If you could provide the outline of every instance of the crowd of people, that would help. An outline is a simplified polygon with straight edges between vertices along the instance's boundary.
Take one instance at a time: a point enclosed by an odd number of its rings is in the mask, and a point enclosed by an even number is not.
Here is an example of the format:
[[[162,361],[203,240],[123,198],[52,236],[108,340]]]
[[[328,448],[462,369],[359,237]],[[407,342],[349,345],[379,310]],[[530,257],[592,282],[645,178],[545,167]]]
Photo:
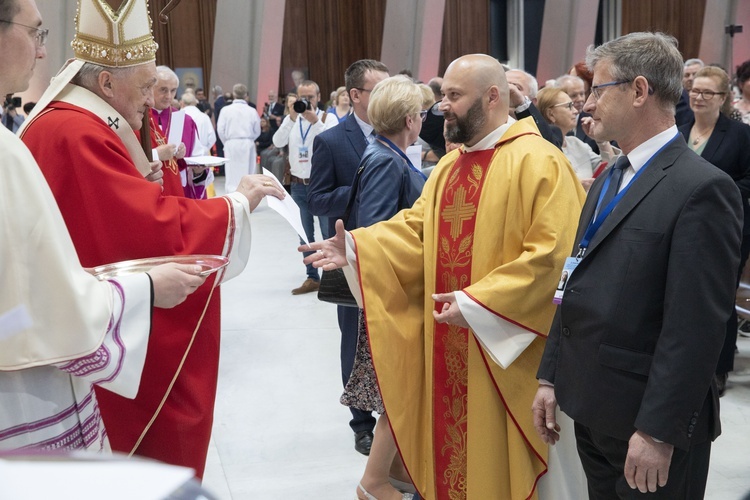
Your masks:
[[[80,0],[73,47],[75,54],[23,120],[13,99],[4,103],[1,132],[0,168],[14,171],[1,205],[5,283],[0,302],[0,449],[112,449],[189,467],[202,477],[211,430],[219,362],[220,284],[243,271],[249,255],[252,212],[265,196],[291,197],[298,206],[308,244],[299,243],[306,277],[293,296],[319,290],[322,271],[342,269],[357,306],[337,306],[341,343],[342,404],[350,408],[355,450],[369,458],[355,493],[361,500],[435,498],[701,498],[705,489],[712,441],[720,434],[719,403],[734,359],[738,324],[733,299],[750,250],[750,61],[739,66],[734,80],[720,67],[681,57],[674,38],[660,33],[632,33],[587,50],[584,60],[540,89],[534,76],[482,54],[461,56],[425,85],[370,58],[352,62],[325,104],[317,83],[300,75],[282,103],[273,89],[261,111],[249,99],[247,86],[237,83],[227,95],[215,86],[213,105],[199,88],[177,97],[179,78],[171,68],[155,65],[156,46],[144,8],[110,16],[90,15],[99,0]],[[47,32],[33,0],[0,0],[0,42],[0,90],[7,95],[26,90],[36,60],[45,57]],[[164,264],[144,273],[98,280],[89,271],[105,263],[161,256],[196,254],[226,255],[230,265],[208,278],[196,265]],[[214,196],[212,162],[192,162],[213,153],[229,158],[224,168],[226,196]],[[116,32],[125,26],[139,37],[92,45],[90,33]],[[257,171],[256,157],[286,188]],[[323,239],[316,242],[314,217],[318,217]]]

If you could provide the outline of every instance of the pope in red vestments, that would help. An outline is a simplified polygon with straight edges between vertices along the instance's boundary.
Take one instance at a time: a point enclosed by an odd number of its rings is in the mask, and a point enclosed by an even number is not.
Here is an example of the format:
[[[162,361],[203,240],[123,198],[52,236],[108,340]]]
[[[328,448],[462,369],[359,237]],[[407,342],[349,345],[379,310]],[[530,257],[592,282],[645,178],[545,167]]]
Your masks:
[[[159,185],[147,182],[135,168],[126,148],[106,124],[81,107],[55,101],[26,130],[23,139],[36,158],[55,196],[84,266],[89,267],[125,260],[179,254],[226,254],[225,245],[232,245],[232,204],[225,198],[197,201],[181,197],[163,196]],[[105,390],[97,390],[101,411],[113,449],[127,453],[133,450],[142,433],[157,410],[196,330],[195,338],[174,385],[160,412],[136,450],[137,454],[192,467],[202,475],[211,430],[219,356],[220,312],[219,291],[212,277],[181,305],[172,309],[155,309],[142,382],[136,399],[130,400]]]
[[[183,303],[172,309],[154,309],[146,359],[137,396],[130,400],[105,390],[97,391],[100,409],[113,450],[133,453],[192,468],[202,477],[211,430],[218,369],[220,323],[219,282],[240,273],[246,265],[250,242],[249,214],[266,195],[282,198],[286,195],[270,178],[260,175],[244,176],[236,193],[204,201],[163,194],[156,163],[148,162],[133,131],[142,127],[143,117],[154,104],[152,91],[156,81],[155,54],[158,46],[153,39],[146,0],[124,0],[116,12],[105,0],[79,0],[73,49],[76,56],[55,77],[24,124],[20,135],[35,157],[55,197],[83,266],[90,267],[126,260],[175,255],[208,254],[229,256],[229,266],[214,274]]]

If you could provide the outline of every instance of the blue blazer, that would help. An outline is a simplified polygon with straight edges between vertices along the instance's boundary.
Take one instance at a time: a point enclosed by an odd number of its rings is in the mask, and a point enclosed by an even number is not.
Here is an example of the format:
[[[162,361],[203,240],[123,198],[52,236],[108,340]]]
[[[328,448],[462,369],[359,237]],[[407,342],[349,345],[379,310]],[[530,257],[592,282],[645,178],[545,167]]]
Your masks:
[[[750,234],[750,205],[747,200],[750,196],[750,126],[727,117],[721,113],[713,131],[706,144],[701,157],[720,169],[730,175],[739,189],[742,196],[744,217],[743,234],[746,235]],[[687,141],[694,122],[694,118],[678,128]]]
[[[307,189],[309,210],[313,215],[329,217],[330,234],[335,234],[335,221],[342,217],[346,209],[352,182],[361,159],[368,144],[354,116],[350,114],[345,120],[334,127],[316,136],[313,143],[313,154],[311,162],[310,182]]]
[[[402,209],[411,207],[420,195],[426,180],[421,174],[408,167],[403,159],[395,152],[380,142],[376,141],[367,147],[360,165],[363,169],[358,181],[356,196],[347,224],[347,228],[367,227],[378,222],[390,219]]]

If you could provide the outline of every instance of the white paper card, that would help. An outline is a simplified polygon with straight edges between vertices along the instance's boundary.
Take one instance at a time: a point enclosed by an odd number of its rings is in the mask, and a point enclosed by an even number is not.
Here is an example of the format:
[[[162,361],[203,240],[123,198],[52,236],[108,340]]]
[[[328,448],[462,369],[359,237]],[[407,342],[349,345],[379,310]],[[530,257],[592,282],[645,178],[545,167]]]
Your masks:
[[[204,166],[215,165],[219,165],[227,162],[229,159],[225,157],[211,156],[198,156],[194,157],[185,157],[184,159],[188,165],[199,165]]]
[[[265,196],[269,207],[277,212],[288,221],[292,227],[306,244],[309,244],[301,220],[300,211],[298,206],[294,201],[291,196],[286,196],[282,201],[273,196]],[[269,177],[283,190],[283,186],[278,180],[274,174],[264,167],[262,173]]]
[[[170,144],[179,145],[182,141],[185,119],[185,111],[173,111],[171,115],[169,127],[169,132],[168,143]]]

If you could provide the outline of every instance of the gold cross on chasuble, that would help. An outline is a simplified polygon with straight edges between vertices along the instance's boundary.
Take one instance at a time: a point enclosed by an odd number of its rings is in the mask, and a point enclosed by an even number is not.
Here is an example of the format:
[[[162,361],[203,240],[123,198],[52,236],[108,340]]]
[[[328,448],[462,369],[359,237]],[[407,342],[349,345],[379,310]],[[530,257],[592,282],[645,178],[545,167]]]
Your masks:
[[[474,218],[476,211],[476,207],[474,203],[466,202],[467,189],[462,185],[456,189],[453,201],[450,205],[446,206],[441,215],[444,221],[450,224],[450,232],[451,236],[455,241],[461,233],[463,223]]]

